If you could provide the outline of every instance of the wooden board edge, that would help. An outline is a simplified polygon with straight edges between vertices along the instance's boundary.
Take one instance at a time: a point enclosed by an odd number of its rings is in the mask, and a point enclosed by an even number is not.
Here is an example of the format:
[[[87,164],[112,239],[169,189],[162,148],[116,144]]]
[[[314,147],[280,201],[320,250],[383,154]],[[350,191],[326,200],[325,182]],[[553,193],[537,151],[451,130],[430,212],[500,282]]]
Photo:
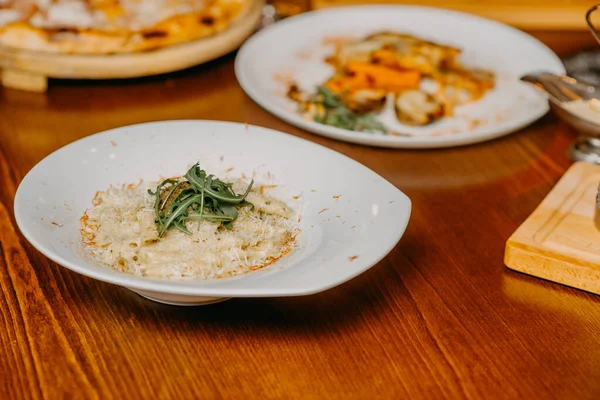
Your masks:
[[[45,76],[37,74],[32,74],[26,71],[5,68],[0,71],[0,80],[3,86],[15,89],[32,92],[41,93],[45,92],[47,90],[48,80]]]
[[[527,250],[509,241],[506,245],[505,252],[504,263],[509,269],[568,286],[596,294],[600,294],[600,269],[591,268],[567,261],[548,256],[542,253]]]

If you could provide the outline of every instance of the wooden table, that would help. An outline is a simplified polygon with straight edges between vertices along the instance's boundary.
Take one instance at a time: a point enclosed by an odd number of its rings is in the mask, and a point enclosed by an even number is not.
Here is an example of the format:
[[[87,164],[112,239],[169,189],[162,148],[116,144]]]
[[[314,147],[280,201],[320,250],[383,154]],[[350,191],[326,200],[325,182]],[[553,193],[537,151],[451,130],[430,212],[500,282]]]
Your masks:
[[[266,113],[242,92],[234,77],[232,55],[207,65],[167,77],[110,83],[52,82],[48,95],[3,90],[0,103],[0,399],[139,398],[162,399],[365,399],[376,396],[383,399],[421,398],[600,399],[600,297],[509,271],[503,264],[504,242],[544,197],[570,164],[565,152],[576,135],[549,115],[521,132],[488,143],[446,150],[415,151],[376,149],[329,140],[299,130]],[[18,232],[12,211],[15,191],[25,173],[47,154],[74,140],[102,130],[138,122],[182,118],[215,119],[244,122],[270,127],[324,144],[369,166],[403,190],[413,200],[413,215],[405,236],[388,257],[364,274],[343,285],[320,294],[296,298],[240,299],[200,308],[179,308],[152,303],[124,289],[80,276],[49,261],[30,246]],[[588,32],[537,34],[561,54],[594,43]]]

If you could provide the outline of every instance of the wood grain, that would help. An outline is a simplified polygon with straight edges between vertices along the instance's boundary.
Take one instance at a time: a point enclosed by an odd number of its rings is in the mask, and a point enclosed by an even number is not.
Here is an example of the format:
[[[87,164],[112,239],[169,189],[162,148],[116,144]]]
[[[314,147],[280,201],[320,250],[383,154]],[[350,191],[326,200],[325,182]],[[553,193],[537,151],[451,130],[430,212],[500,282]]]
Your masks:
[[[517,0],[421,0],[417,2],[413,0],[378,0],[377,4],[393,4],[426,6],[443,8],[470,13],[502,22],[524,29],[581,30],[587,30],[585,19],[585,12],[595,3],[584,0],[541,0],[525,2]],[[374,4],[369,0],[312,0],[312,6],[316,9],[323,9],[332,7]]]
[[[0,356],[0,399],[140,398],[179,399],[397,399],[492,398],[515,399],[595,399],[600,397],[600,297],[514,272],[503,266],[504,243],[513,231],[526,219],[571,164],[565,153],[576,135],[549,115],[523,131],[491,142],[455,149],[416,151],[377,149],[333,141],[301,131],[268,114],[245,95],[235,81],[232,55],[202,66],[166,76],[125,81],[92,82],[53,81],[46,95],[4,89],[0,94]],[[365,164],[403,190],[413,201],[413,214],[405,236],[391,254],[366,273],[341,286],[317,295],[296,298],[240,299],[200,308],[179,308],[155,304],[123,289],[75,274],[47,260],[23,239],[16,227],[11,209],[17,185],[28,170],[49,153],[70,142],[102,130],[138,122],[182,118],[218,119],[267,126],[326,145]],[[587,39],[563,33],[537,33],[563,54],[574,50]]]

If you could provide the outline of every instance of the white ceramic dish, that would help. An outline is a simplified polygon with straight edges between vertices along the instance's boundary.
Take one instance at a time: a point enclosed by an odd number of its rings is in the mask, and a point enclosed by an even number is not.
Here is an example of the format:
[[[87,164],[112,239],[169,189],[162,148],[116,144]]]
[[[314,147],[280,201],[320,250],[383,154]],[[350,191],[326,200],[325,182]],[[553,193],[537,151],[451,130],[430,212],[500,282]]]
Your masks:
[[[260,31],[244,44],[237,56],[235,66],[238,81],[249,96],[267,110],[282,119],[305,130],[335,139],[367,145],[398,148],[428,148],[458,146],[489,140],[516,131],[535,121],[548,111],[547,100],[532,88],[518,80],[521,75],[541,70],[561,74],[565,71],[560,59],[541,42],[523,32],[503,24],[468,14],[441,9],[415,6],[382,6],[334,7],[328,10],[305,13],[279,22]],[[349,131],[305,120],[296,113],[296,105],[285,97],[287,81],[293,78],[304,90],[310,90],[330,76],[334,70],[322,60],[334,50],[331,45],[324,44],[324,39],[335,37],[361,37],[382,30],[402,31],[433,41],[458,47],[464,51],[460,59],[464,65],[489,69],[497,73],[496,88],[479,101],[456,108],[456,117],[444,119],[428,127],[409,127],[396,122],[392,110],[383,119],[393,131],[412,136],[397,136]]]
[[[61,148],[38,163],[24,178],[17,191],[14,205],[16,221],[24,236],[33,246],[50,259],[74,271],[99,280],[126,287],[155,301],[180,305],[206,304],[234,297],[298,296],[319,292],[340,284],[365,271],[383,258],[399,241],[408,223],[411,207],[410,200],[396,188],[371,170],[343,155],[311,142],[265,128],[232,123],[207,121],[166,121],[124,127],[89,136]],[[95,192],[111,185],[148,180],[158,180],[160,176],[178,175],[198,160],[205,169],[221,177],[238,177],[243,173],[250,177],[254,172],[256,185],[279,185],[271,192],[301,212],[302,216],[296,249],[270,267],[238,277],[207,281],[181,281],[148,279],[127,274],[89,262],[82,252],[79,219],[90,205]]]

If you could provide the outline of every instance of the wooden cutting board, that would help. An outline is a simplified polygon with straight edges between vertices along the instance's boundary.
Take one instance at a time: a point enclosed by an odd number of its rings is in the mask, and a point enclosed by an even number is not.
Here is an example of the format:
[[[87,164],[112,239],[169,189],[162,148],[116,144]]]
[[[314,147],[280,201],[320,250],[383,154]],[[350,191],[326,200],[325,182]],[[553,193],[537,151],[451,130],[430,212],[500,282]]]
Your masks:
[[[597,2],[582,0],[535,0],[531,1],[509,0],[449,0],[443,1],[435,0],[408,1],[404,0],[380,0],[375,3],[385,4],[408,4],[446,8],[478,15],[503,22],[526,30],[581,30],[586,29],[585,16],[586,10]],[[368,0],[312,0],[312,8],[317,9],[339,6],[370,4],[375,4]]]
[[[505,252],[505,263],[508,268],[538,277],[594,293],[600,294],[600,233],[595,224],[596,197],[600,180],[600,165],[578,162],[571,167],[537,208],[507,241]]]

